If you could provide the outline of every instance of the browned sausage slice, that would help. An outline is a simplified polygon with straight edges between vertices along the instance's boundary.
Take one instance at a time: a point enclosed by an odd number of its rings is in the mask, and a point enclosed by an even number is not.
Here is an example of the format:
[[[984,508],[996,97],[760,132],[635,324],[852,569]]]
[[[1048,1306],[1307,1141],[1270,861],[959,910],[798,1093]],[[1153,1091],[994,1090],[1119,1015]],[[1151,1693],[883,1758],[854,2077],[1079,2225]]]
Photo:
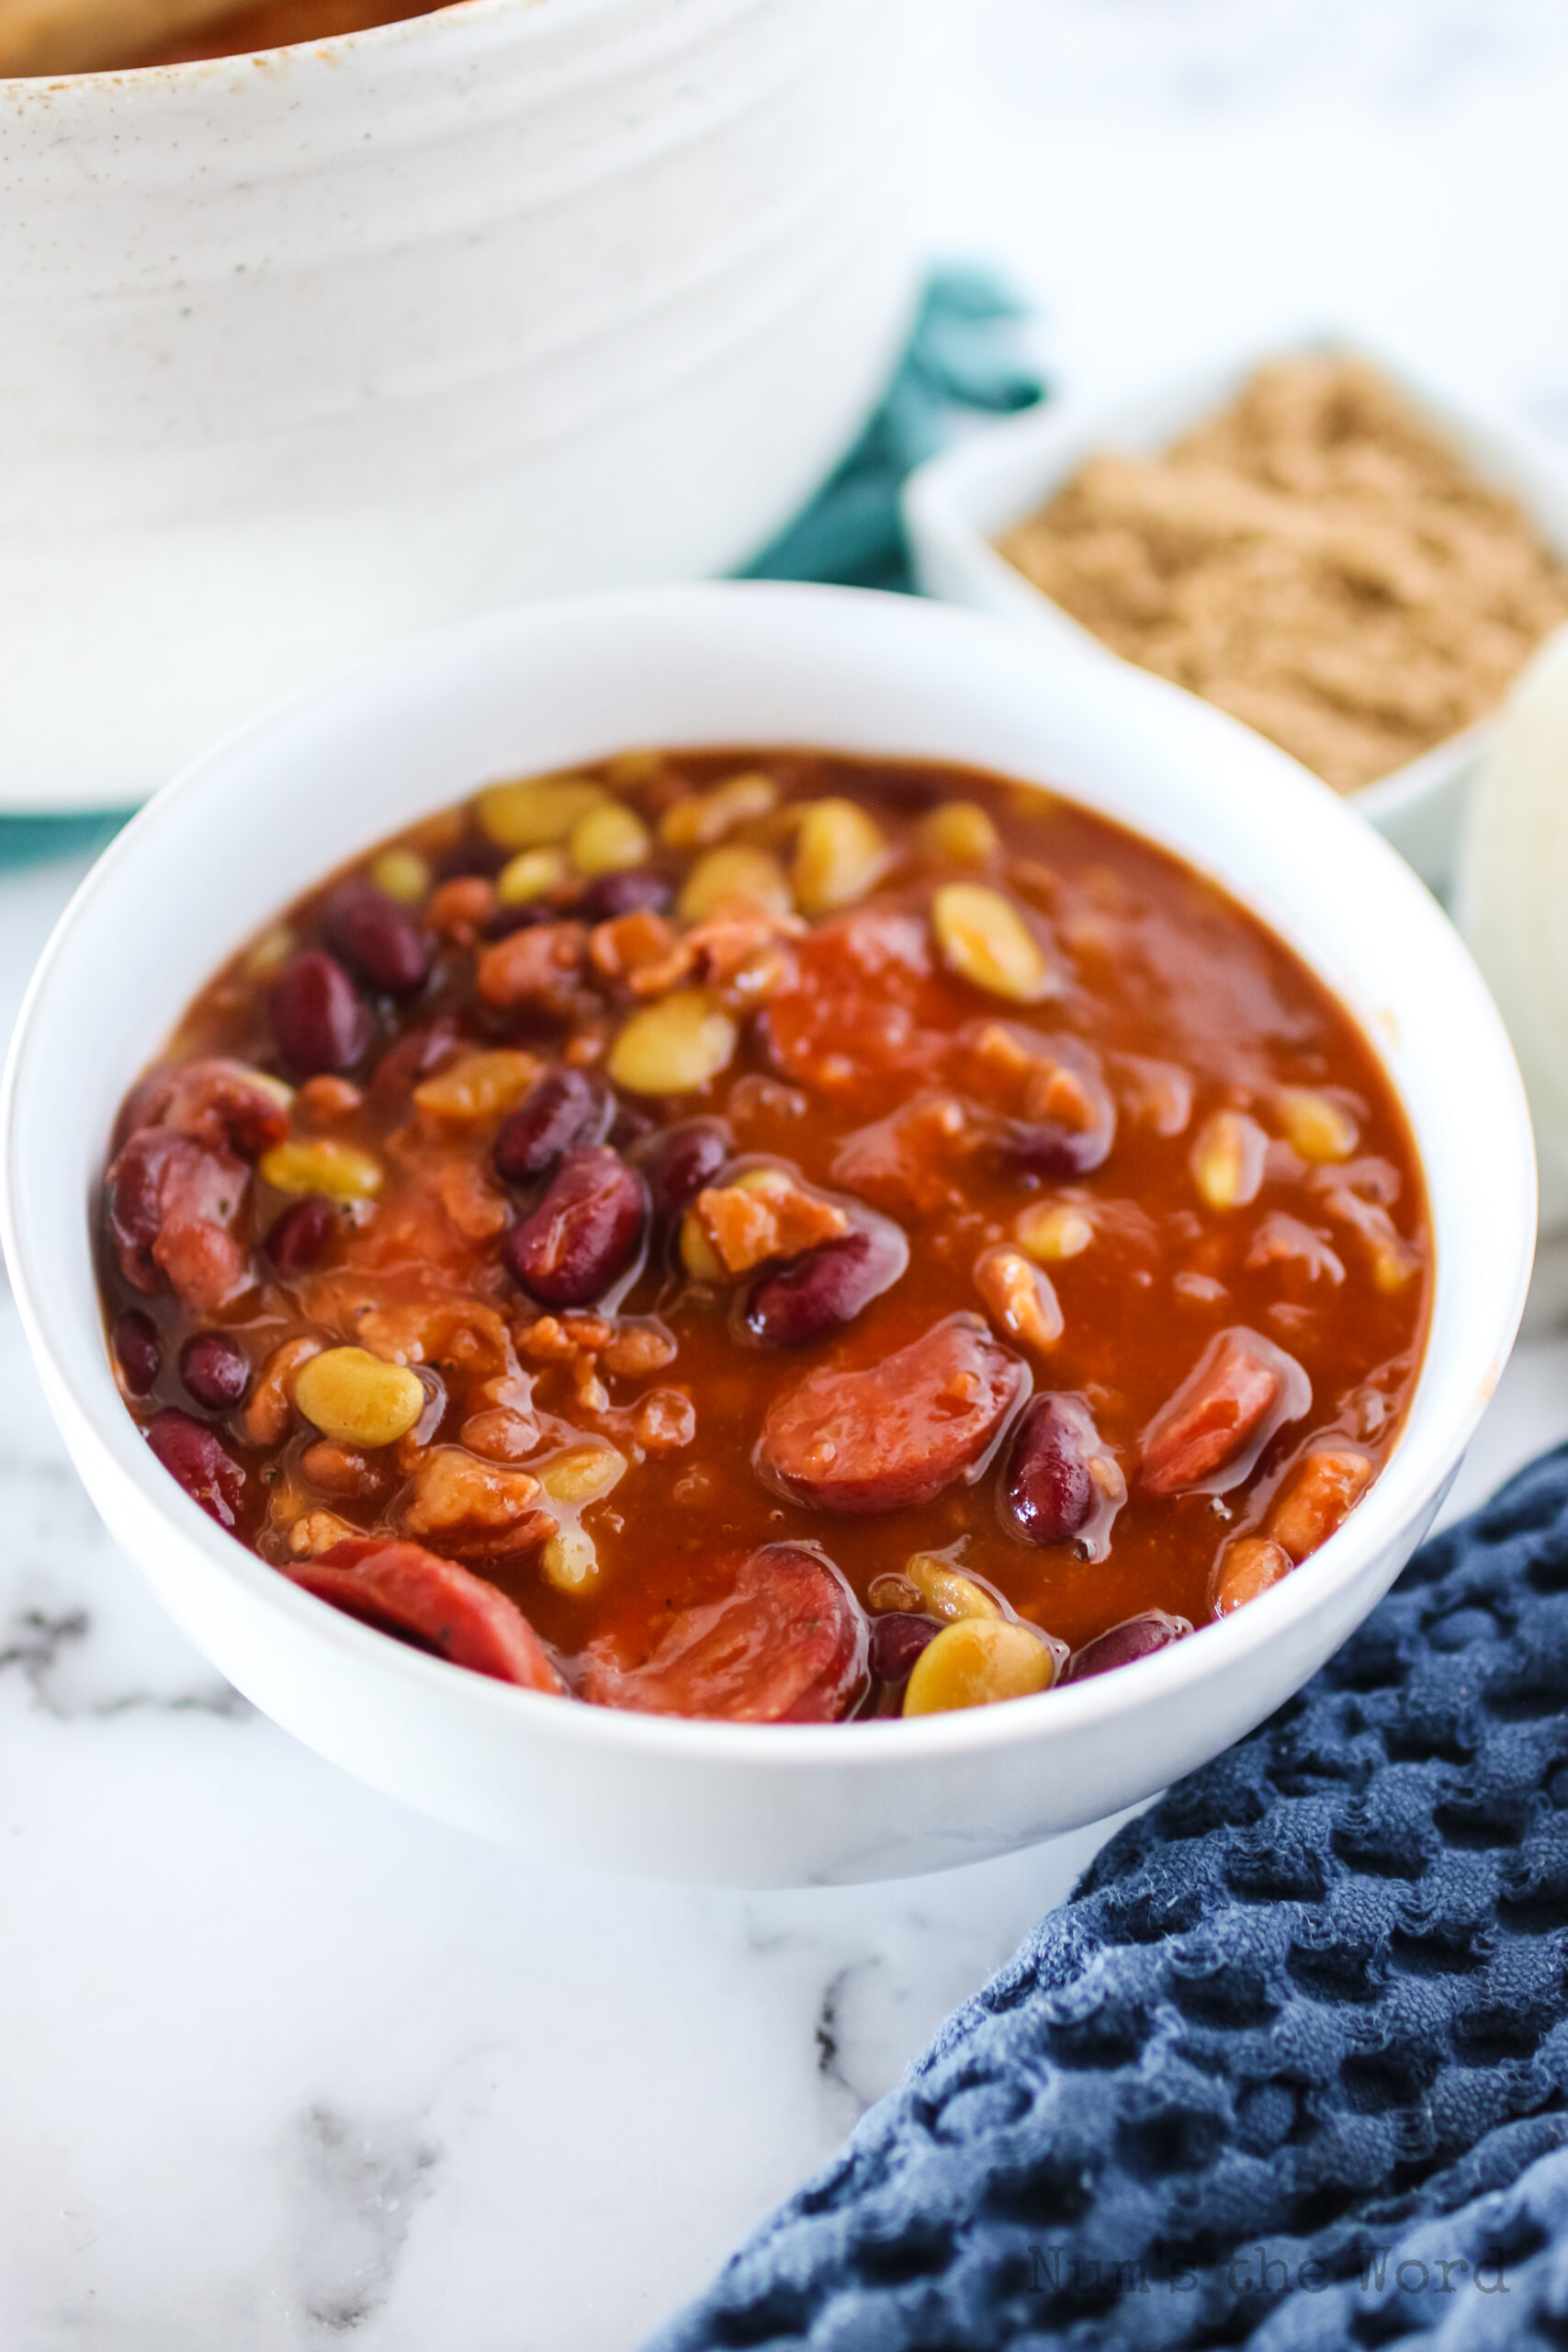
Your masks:
[[[779,1544],[745,1555],[719,1597],[683,1609],[668,1623],[649,1657],[629,1666],[606,1637],[593,1643],[587,1651],[581,1694],[595,1703],[662,1714],[767,1723],[831,1721],[838,1716],[864,1674],[868,1631],[859,1606],[838,1571],[814,1550]]]
[[[1144,1432],[1140,1484],[1145,1492],[1160,1497],[1192,1489],[1223,1493],[1247,1477],[1278,1428],[1307,1412],[1312,1397],[1311,1381],[1301,1365],[1273,1342],[1244,1326],[1219,1333],[1186,1380]]]
[[[1032,1384],[1027,1365],[998,1343],[979,1317],[956,1313],[879,1364],[859,1371],[816,1369],[770,1408],[754,1459],[762,1479],[795,1501],[856,1514],[886,1512],[926,1503],[976,1466]]]
[[[562,1691],[562,1680],[527,1620],[505,1594],[461,1566],[413,1544],[357,1538],[342,1541],[316,1558],[285,1566],[283,1573],[314,1596],[380,1630],[413,1636],[453,1663],[512,1684],[554,1695]]]

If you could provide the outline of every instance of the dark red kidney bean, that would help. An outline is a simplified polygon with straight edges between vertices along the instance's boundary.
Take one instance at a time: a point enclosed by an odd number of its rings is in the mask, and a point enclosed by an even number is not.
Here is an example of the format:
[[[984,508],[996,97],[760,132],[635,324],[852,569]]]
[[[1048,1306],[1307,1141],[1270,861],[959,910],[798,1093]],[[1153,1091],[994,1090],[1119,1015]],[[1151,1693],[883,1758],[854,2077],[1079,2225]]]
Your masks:
[[[514,904],[503,904],[495,909],[484,924],[484,936],[492,942],[502,939],[520,930],[536,927],[560,920],[563,908],[560,899],[552,894]]]
[[[106,1182],[106,1216],[110,1236],[125,1275],[138,1288],[150,1293],[164,1287],[164,1278],[152,1255],[152,1247],[161,1234],[164,1217],[164,1193],[165,1183],[182,1161],[195,1160],[200,1148],[171,1129],[138,1128],[125,1143],[108,1170]]]
[[[521,1287],[547,1306],[581,1307],[597,1300],[632,1262],[641,1244],[648,1216],[647,1193],[641,1180],[607,1146],[596,1145],[569,1150],[536,1207],[506,1234],[502,1250],[507,1267]]]
[[[179,1356],[180,1378],[196,1401],[214,1410],[222,1410],[238,1403],[243,1397],[250,1377],[249,1361],[243,1348],[231,1337],[214,1330],[193,1334],[186,1342]]]
[[[316,1074],[348,1072],[358,1064],[370,1040],[369,1013],[343,965],[323,950],[307,950],[290,958],[273,979],[268,999],[270,1019],[277,1046],[292,1075],[301,1080]]]
[[[773,1272],[762,1274],[745,1295],[740,1317],[745,1330],[760,1345],[779,1350],[803,1346],[846,1324],[902,1275],[908,1262],[908,1244],[901,1229],[890,1220],[877,1218],[841,1238],[822,1243]]]
[[[872,1673],[885,1682],[900,1682],[908,1677],[920,1653],[942,1629],[939,1621],[919,1614],[893,1611],[872,1618],[868,1662]]]
[[[484,836],[472,834],[457,843],[438,861],[435,869],[437,881],[444,881],[474,876],[492,879],[507,862],[511,854]]]
[[[337,1216],[333,1204],[324,1196],[312,1194],[295,1200],[274,1220],[265,1236],[265,1250],[277,1271],[286,1276],[301,1272],[317,1264],[334,1235]]]
[[[1046,1544],[1065,1543],[1080,1534],[1095,1512],[1100,1498],[1075,1419],[1057,1397],[1043,1394],[1032,1401],[1020,1419],[1010,1448],[1001,1489],[1005,1507],[1019,1532],[1032,1544]]]
[[[1142,1612],[1108,1630],[1074,1652],[1059,1680],[1063,1682],[1083,1679],[1157,1652],[1191,1633],[1191,1623],[1185,1618],[1156,1610]]]
[[[605,1140],[624,1155],[630,1154],[635,1147],[642,1147],[656,1131],[656,1122],[648,1113],[632,1104],[616,1102],[613,1121]]]
[[[150,1316],[139,1309],[125,1309],[116,1317],[111,1332],[111,1344],[126,1386],[133,1396],[145,1396],[155,1384],[161,1368],[161,1349],[156,1329]]]
[[[440,1066],[457,1044],[457,1023],[450,1015],[444,1015],[407,1031],[389,1046],[378,1061],[369,1084],[378,1096],[393,1098],[411,1091],[419,1081]]]
[[[377,989],[399,997],[414,995],[424,984],[434,961],[434,941],[412,910],[367,880],[358,879],[344,883],[331,896],[324,912],[324,927],[331,947]]]
[[[639,1154],[639,1164],[648,1185],[652,1216],[656,1229],[667,1228],[703,1188],[714,1183],[734,1153],[733,1136],[726,1123],[716,1118],[698,1116],[660,1130]]]
[[[233,1531],[247,1476],[209,1428],[177,1408],[166,1408],[155,1415],[146,1434],[153,1453],[190,1497],[223,1528]]]
[[[673,895],[671,883],[646,870],[626,870],[602,875],[588,886],[576,909],[581,920],[592,924],[637,911],[665,911]]]
[[[494,1146],[494,1166],[504,1183],[525,1184],[548,1171],[569,1148],[600,1140],[615,1109],[605,1081],[570,1066],[545,1071],[503,1122]]]

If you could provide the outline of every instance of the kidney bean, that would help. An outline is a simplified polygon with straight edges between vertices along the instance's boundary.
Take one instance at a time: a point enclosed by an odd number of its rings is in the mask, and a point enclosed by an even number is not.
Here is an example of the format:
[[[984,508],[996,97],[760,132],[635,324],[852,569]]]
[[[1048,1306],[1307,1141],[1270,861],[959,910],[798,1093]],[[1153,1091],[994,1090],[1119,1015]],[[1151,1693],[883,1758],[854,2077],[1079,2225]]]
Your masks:
[[[494,1163],[504,1182],[522,1185],[547,1172],[570,1147],[599,1141],[613,1113],[612,1097],[603,1080],[569,1066],[545,1071],[504,1121],[494,1143]]]
[[[998,1342],[978,1317],[956,1313],[896,1353],[862,1371],[818,1367],[771,1406],[754,1460],[762,1480],[793,1500],[858,1514],[885,1512],[926,1503],[976,1465],[1031,1383],[1027,1366]]]
[[[247,1476],[209,1428],[178,1408],[166,1408],[155,1415],[146,1432],[152,1453],[189,1496],[225,1530],[234,1530]]]
[[[226,1057],[207,1057],[153,1070],[130,1091],[117,1120],[117,1151],[132,1132],[144,1127],[167,1127],[217,1150],[229,1148],[250,1158],[287,1136],[289,1123],[287,1089],[276,1079]]]
[[[734,1138],[726,1122],[715,1117],[695,1117],[660,1130],[638,1154],[638,1163],[648,1185],[654,1227],[661,1232],[669,1227],[700,1191],[715,1183],[734,1153]]]
[[[1046,1393],[1031,1401],[1016,1428],[998,1496],[1003,1518],[1010,1532],[1037,1545],[1074,1543],[1083,1556],[1102,1557],[1113,1519],[1126,1498],[1125,1481],[1118,1464],[1103,1444],[1089,1409],[1077,1396]]]
[[[412,910],[367,880],[356,879],[344,883],[332,894],[324,911],[324,930],[332,948],[376,989],[400,998],[416,994],[428,978],[434,958],[434,941]]]
[[[744,1295],[739,1318],[747,1333],[761,1345],[780,1350],[806,1345],[849,1322],[902,1275],[908,1262],[908,1245],[903,1231],[888,1219],[869,1219],[844,1238],[824,1242],[773,1272],[762,1274]]]
[[[867,1645],[866,1621],[840,1572],[827,1558],[805,1545],[777,1544],[715,1564],[720,1592],[673,1613],[652,1653],[636,1664],[626,1662],[605,1636],[589,1645],[581,1696],[597,1703],[673,1715],[757,1722],[829,1722],[840,1714],[864,1676]]]
[[[1164,1497],[1185,1489],[1223,1493],[1248,1476],[1270,1439],[1283,1423],[1304,1416],[1312,1401],[1312,1383],[1302,1366],[1276,1344],[1243,1326],[1217,1334],[1186,1380],[1145,1430],[1139,1482],[1146,1493]]]
[[[273,1221],[265,1238],[265,1250],[277,1271],[287,1277],[301,1272],[318,1263],[334,1235],[337,1218],[334,1204],[322,1194],[307,1194],[291,1203]]]
[[[1053,1117],[1005,1121],[996,1140],[995,1155],[1006,1170],[1057,1181],[1087,1175],[1100,1167],[1110,1155],[1116,1133],[1116,1110],[1113,1099],[1102,1081],[1084,1069],[1074,1069],[1079,1090],[1092,1108],[1092,1115],[1085,1125]]]
[[[582,1306],[596,1301],[630,1265],[641,1243],[649,1213],[643,1182],[607,1146],[594,1145],[568,1150],[546,1192],[530,1214],[508,1230],[502,1247],[505,1263],[519,1285],[547,1306]]]
[[[475,833],[466,837],[440,858],[435,868],[437,879],[443,882],[469,876],[494,877],[507,862],[510,853],[485,836]]]
[[[161,1368],[161,1349],[155,1325],[142,1309],[127,1308],[116,1317],[111,1332],[111,1345],[126,1387],[135,1396],[146,1396],[155,1384]]]
[[[393,1043],[378,1061],[369,1086],[376,1096],[394,1098],[411,1091],[421,1080],[432,1074],[457,1047],[457,1022],[449,1015],[441,1015],[432,1022],[410,1030]]]
[[[551,1695],[560,1694],[563,1683],[533,1628],[513,1601],[494,1586],[457,1564],[410,1543],[348,1537],[314,1559],[286,1565],[282,1573],[317,1598],[378,1629],[413,1641],[456,1664],[514,1685]]]
[[[562,911],[561,901],[556,893],[531,899],[498,905],[483,923],[486,941],[499,942],[520,931],[531,929],[558,921]]]
[[[940,1621],[922,1615],[892,1611],[874,1617],[871,1622],[868,1663],[871,1672],[881,1681],[897,1683],[907,1678],[923,1649],[941,1629]]]
[[[324,1072],[346,1073],[358,1064],[370,1040],[369,1014],[341,962],[322,950],[307,950],[290,958],[273,979],[268,993],[269,1016],[278,1049],[293,1075],[299,1079]]]
[[[639,911],[665,911],[674,893],[671,883],[646,870],[629,869],[600,875],[588,886],[576,909],[582,920],[592,924]]]
[[[221,1410],[243,1400],[251,1374],[248,1358],[237,1341],[224,1334],[210,1330],[191,1335],[180,1352],[179,1370],[183,1384],[195,1399],[213,1410]]]
[[[1192,1627],[1187,1618],[1153,1609],[1128,1619],[1094,1638],[1074,1652],[1059,1679],[1064,1683],[1084,1679],[1155,1653],[1190,1634]]]

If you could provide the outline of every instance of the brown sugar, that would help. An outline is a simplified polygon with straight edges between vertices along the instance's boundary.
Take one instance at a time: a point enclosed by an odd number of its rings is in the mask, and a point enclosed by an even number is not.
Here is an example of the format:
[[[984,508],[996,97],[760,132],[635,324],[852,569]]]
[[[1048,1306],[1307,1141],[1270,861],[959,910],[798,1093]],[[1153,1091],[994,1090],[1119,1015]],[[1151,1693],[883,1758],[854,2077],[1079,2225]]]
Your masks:
[[[1121,655],[1197,693],[1285,748],[1341,792],[1371,783],[1493,711],[1536,646],[1568,613],[1568,573],[1512,501],[1486,486],[1385,379],[1362,362],[1327,356],[1288,359],[1261,368],[1229,405],[1154,458],[1111,453],[1090,458],[1042,510],[1000,539],[1001,552],[1039,588]]]

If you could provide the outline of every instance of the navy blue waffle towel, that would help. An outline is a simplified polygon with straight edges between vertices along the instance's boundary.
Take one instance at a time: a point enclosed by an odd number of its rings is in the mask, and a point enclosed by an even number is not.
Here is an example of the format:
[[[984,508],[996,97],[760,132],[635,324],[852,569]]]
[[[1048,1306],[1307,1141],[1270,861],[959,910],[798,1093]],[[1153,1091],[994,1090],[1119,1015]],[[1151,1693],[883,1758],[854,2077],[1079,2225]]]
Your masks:
[[[1478,1516],[1427,1545],[1367,1623],[1307,1688],[1249,1738],[1180,1784],[1109,1844],[1069,1901],[1043,1923],[1008,1968],[949,2020],[897,2092],[869,2112],[838,2155],[735,2256],[704,2300],[657,2336],[652,2352],[807,2346],[821,2352],[1044,2352],[1044,2347],[1252,2346],[1255,2352],[1325,2352],[1416,2342],[1433,2348],[1568,2346],[1568,1448],[1523,1472]]]

